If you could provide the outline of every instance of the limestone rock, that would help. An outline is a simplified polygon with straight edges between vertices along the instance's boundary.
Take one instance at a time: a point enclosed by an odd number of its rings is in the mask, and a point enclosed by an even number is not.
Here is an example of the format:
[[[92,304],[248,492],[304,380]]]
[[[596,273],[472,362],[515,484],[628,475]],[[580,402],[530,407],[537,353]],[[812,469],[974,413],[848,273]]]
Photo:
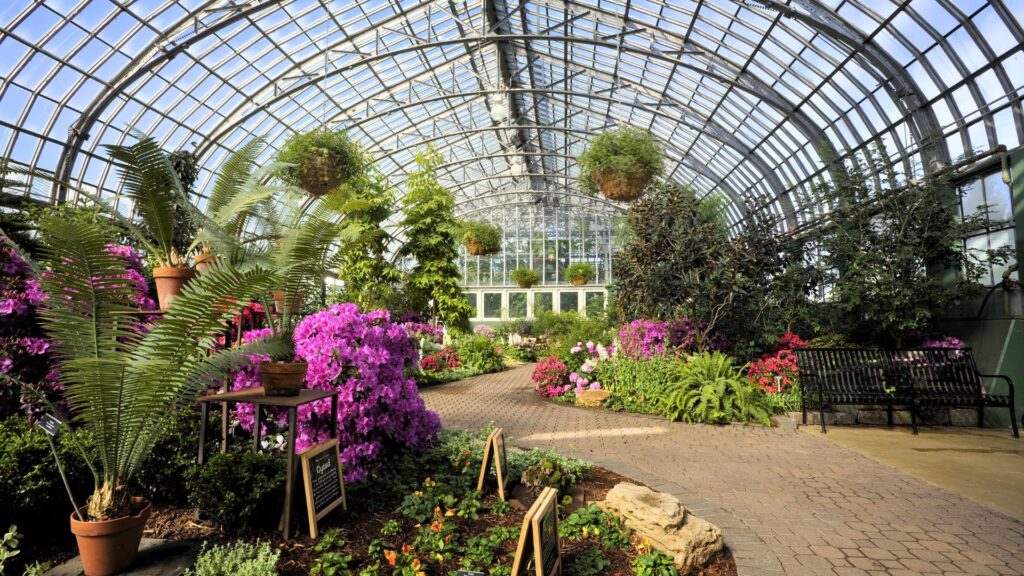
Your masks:
[[[610,395],[610,391],[598,389],[599,390],[585,390],[577,394],[576,395],[575,402],[578,406],[589,407],[601,407],[603,403]]]
[[[606,510],[622,516],[628,526],[650,542],[652,546],[674,557],[676,565],[680,570],[687,571],[705,566],[715,554],[723,549],[724,543],[720,529],[708,522],[689,513],[675,497],[668,494],[656,492],[648,488],[629,483],[619,483],[609,491],[604,502],[599,504]]]

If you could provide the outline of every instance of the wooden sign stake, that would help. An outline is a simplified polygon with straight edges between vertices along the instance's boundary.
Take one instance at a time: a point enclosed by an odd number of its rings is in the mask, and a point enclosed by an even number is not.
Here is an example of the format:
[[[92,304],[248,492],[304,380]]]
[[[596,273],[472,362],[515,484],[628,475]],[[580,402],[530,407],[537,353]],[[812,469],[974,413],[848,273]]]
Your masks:
[[[561,576],[560,540],[558,530],[557,502],[558,490],[548,487],[541,494],[528,511],[524,518],[513,566],[511,576],[529,576],[531,562],[535,576]]]
[[[507,490],[511,481],[504,437],[503,428],[495,428],[485,441],[484,453],[477,487],[477,491],[483,491],[484,485],[490,469],[490,464],[493,457],[498,487],[498,495],[503,500],[507,500]]]
[[[298,455],[301,464],[309,522],[310,536],[314,539],[318,537],[318,521],[339,506],[347,511],[347,505],[340,456],[339,443],[335,438],[320,443]]]

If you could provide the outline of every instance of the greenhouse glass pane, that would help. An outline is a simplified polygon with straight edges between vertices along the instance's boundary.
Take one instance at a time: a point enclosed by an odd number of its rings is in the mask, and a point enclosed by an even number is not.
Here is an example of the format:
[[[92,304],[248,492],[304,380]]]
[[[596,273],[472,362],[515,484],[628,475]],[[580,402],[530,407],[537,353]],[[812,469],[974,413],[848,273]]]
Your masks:
[[[509,316],[512,318],[524,318],[527,314],[527,293],[523,292],[514,292],[509,294]]]
[[[553,310],[553,294],[550,292],[538,292],[534,294],[534,315],[536,316],[544,312],[548,312]]]
[[[604,292],[585,292],[585,303],[586,315],[589,317],[593,317],[600,316],[604,310]]]
[[[484,318],[500,318],[502,305],[502,293],[484,293]]]
[[[561,292],[559,296],[560,308],[560,312],[578,311],[579,307],[579,294],[576,292]]]
[[[465,296],[473,311],[472,313],[472,317],[478,316],[478,295],[475,293],[465,293],[464,296]]]

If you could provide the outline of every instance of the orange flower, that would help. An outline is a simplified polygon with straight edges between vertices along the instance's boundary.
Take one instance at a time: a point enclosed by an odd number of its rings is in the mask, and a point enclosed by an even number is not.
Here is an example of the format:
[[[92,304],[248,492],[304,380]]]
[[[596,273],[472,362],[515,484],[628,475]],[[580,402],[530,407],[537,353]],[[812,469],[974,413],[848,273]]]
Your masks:
[[[436,532],[440,532],[443,527],[444,523],[444,519],[440,519],[433,522],[430,527],[432,531]]]
[[[412,550],[410,545],[408,544],[403,544],[402,550],[403,554],[409,554]]]
[[[397,559],[397,555],[395,551],[391,550],[385,550],[384,555],[388,562],[391,567],[395,566]]]
[[[414,570],[419,570],[421,563],[418,559],[413,559],[411,566]]]

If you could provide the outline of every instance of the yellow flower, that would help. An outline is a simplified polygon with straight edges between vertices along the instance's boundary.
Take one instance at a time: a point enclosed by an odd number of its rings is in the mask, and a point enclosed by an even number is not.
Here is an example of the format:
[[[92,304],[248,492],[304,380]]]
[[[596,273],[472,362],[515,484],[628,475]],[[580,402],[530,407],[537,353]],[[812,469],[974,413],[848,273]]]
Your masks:
[[[420,566],[421,566],[421,562],[417,558],[412,560],[411,567],[415,570],[419,570]]]
[[[451,517],[455,515],[455,510],[450,508],[446,510],[445,515],[447,517]]]
[[[423,496],[423,492],[421,491],[415,491],[413,494],[414,496],[421,497]]]

